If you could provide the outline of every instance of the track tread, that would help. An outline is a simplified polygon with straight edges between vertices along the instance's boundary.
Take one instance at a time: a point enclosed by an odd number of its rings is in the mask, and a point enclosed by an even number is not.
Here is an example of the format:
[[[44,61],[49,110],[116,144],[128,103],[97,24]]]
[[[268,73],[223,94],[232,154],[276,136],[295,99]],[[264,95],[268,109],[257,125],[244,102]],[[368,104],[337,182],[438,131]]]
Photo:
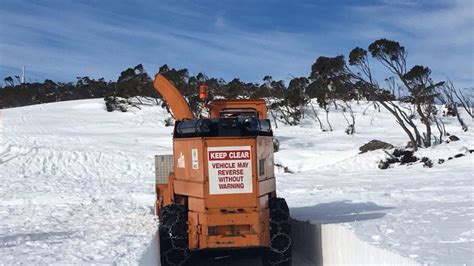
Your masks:
[[[171,204],[162,208],[160,212],[160,223],[159,227],[160,239],[160,249],[161,265],[166,266],[181,266],[186,264],[190,256],[190,252],[188,246],[187,223],[187,211],[184,206],[176,204]]]
[[[262,260],[264,266],[291,266],[292,262],[291,257],[292,248],[291,231],[289,209],[286,201],[282,198],[272,198],[269,200],[270,222],[270,235],[271,239],[270,243],[270,247],[265,250]]]

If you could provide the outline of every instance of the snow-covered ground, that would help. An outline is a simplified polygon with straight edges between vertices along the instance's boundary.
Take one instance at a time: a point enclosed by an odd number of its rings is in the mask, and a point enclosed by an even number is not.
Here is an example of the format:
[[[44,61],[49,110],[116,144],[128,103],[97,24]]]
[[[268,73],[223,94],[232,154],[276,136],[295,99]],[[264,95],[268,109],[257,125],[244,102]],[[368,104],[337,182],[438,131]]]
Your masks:
[[[455,118],[445,118],[447,131],[459,137],[460,141],[447,143],[415,153],[419,158],[426,156],[432,159],[434,164],[433,168],[425,168],[419,163],[409,166],[399,166],[385,170],[378,169],[378,161],[388,156],[382,151],[376,151],[360,154],[358,148],[372,139],[379,139],[397,146],[405,146],[408,139],[387,112],[369,112],[366,116],[362,115],[365,105],[356,106],[356,134],[350,137],[344,133],[345,120],[334,115],[335,132],[320,132],[308,118],[303,125],[296,127],[286,127],[277,130],[277,136],[282,142],[281,151],[276,154],[275,161],[290,168],[295,174],[279,173],[277,181],[280,195],[286,198],[290,205],[292,217],[301,220],[308,220],[318,223],[343,223],[354,231],[362,240],[385,249],[391,250],[420,262],[431,264],[470,265],[474,263],[474,154],[468,154],[467,149],[474,149],[473,121],[465,117],[465,121],[470,124],[471,131],[463,132]],[[447,161],[447,158],[461,153],[467,156]],[[444,164],[438,164],[438,159],[446,159]]]
[[[170,154],[172,128],[164,127],[165,111],[158,107],[146,107],[133,113],[106,112],[102,99],[47,104],[1,110],[3,119],[0,140],[0,264],[21,263],[80,263],[133,264],[146,261],[146,254],[155,236],[157,224],[153,214],[154,194],[154,177],[153,154]],[[366,115],[361,114],[368,104],[354,105],[356,113],[356,135],[345,135],[346,122],[338,110],[330,115],[335,132],[322,132],[309,113],[300,126],[287,127],[280,124],[275,134],[281,143],[281,151],[275,154],[276,162],[288,167],[294,174],[278,172],[278,194],[287,198],[293,218],[321,223],[338,223],[350,228],[362,240],[420,262],[434,264],[472,264],[474,251],[473,154],[447,161],[439,166],[437,161],[474,148],[474,122],[464,117],[471,129],[467,132],[462,132],[455,118],[445,118],[447,131],[458,136],[461,140],[421,151],[415,155],[430,157],[435,164],[433,168],[424,168],[419,164],[382,170],[377,168],[378,161],[386,156],[381,150],[358,155],[358,147],[373,139],[379,139],[402,147],[408,140],[387,112],[378,112],[370,108]]]
[[[154,202],[154,176],[153,155],[171,151],[171,129],[163,126],[162,118],[165,114],[161,108],[150,108],[138,113],[105,112],[102,99],[39,105],[3,110],[3,140],[0,146],[0,261],[7,264],[12,262],[33,263],[124,263],[138,261],[150,242],[156,230],[156,222],[152,211]]]

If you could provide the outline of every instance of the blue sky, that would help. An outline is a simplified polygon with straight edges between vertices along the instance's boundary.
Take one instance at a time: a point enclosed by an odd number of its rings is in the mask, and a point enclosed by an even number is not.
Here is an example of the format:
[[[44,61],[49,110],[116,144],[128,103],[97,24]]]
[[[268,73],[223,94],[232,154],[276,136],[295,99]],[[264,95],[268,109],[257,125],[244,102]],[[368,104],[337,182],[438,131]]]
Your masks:
[[[449,78],[459,87],[474,87],[474,0],[390,1],[386,0],[334,1],[253,1],[249,0],[231,1],[227,0],[215,1],[155,1],[69,0],[47,1],[2,0],[0,12],[0,77],[20,74],[22,65],[26,66],[28,81],[41,81],[47,78],[62,81],[74,81],[76,76],[104,77],[108,80],[116,80],[121,70],[143,63],[149,73],[154,74],[163,63],[176,68],[188,68],[191,74],[201,72],[228,80],[239,76],[242,80],[260,82],[265,75],[287,80],[294,76],[307,76],[316,58],[322,56],[347,55],[355,46],[366,47],[373,41],[380,38],[387,38],[399,41],[408,49],[408,66],[419,64],[429,66],[436,80]],[[379,78],[390,75],[380,67],[376,67]]]

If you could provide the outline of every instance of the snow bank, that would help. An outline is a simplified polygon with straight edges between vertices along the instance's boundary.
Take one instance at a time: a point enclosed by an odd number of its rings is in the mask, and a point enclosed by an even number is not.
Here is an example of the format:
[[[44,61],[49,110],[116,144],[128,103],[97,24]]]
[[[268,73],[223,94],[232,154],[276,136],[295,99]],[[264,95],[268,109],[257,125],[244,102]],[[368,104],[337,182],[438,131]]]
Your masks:
[[[148,246],[148,247],[143,253],[141,257],[138,262],[139,265],[156,266],[160,265],[160,256],[159,247],[160,249],[159,242],[159,236],[158,231],[151,240]]]
[[[292,224],[292,237],[294,244],[295,256],[301,256],[312,263],[312,265],[420,265],[414,261],[388,250],[373,246],[361,240],[350,230],[343,226],[334,224],[313,224],[309,222],[303,222],[294,220]]]

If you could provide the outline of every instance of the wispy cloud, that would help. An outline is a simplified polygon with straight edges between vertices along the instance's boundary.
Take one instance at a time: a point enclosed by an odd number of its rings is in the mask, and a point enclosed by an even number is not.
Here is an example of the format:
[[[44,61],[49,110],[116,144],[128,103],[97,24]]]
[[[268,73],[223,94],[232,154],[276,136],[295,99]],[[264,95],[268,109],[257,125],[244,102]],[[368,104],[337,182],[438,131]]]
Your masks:
[[[262,31],[257,28],[251,31],[240,29],[228,23],[221,11],[216,15],[206,16],[207,10],[201,10],[202,13],[167,6],[164,10],[154,11],[158,14],[166,14],[162,21],[157,21],[153,18],[141,17],[127,17],[124,13],[104,12],[87,7],[68,9],[58,13],[45,7],[37,6],[33,11],[24,13],[1,11],[0,14],[8,26],[2,30],[2,36],[10,36],[9,40],[1,41],[0,50],[3,57],[1,67],[15,67],[19,69],[23,63],[31,69],[40,70],[46,76],[69,78],[82,75],[103,76],[112,79],[124,68],[142,62],[152,71],[158,69],[159,65],[166,63],[179,67],[188,67],[193,71],[203,71],[209,74],[230,78],[239,76],[249,79],[259,79],[269,73],[283,78],[289,73],[300,74],[304,69],[308,69],[313,57],[317,54],[310,41],[313,37],[298,33],[285,32],[274,30]],[[183,16],[201,21],[200,27],[182,25],[174,20]]]
[[[395,5],[386,1],[380,4],[353,7],[354,11],[361,17],[370,17],[369,32],[381,32],[372,37],[378,38],[387,37],[400,41],[405,46],[409,53],[409,64],[413,65],[418,64],[429,66],[433,71],[435,78],[442,79],[451,78],[461,87],[473,87],[474,81],[474,1],[455,0],[453,1],[430,1],[428,5],[424,5],[420,2],[408,2],[409,9],[404,5]]]
[[[410,62],[428,65],[439,75],[445,75],[463,84],[473,84],[472,63],[470,67],[461,66],[473,62],[472,43],[472,17],[467,16],[472,7],[467,0],[447,5],[426,5],[421,2],[404,1],[395,5],[388,1],[373,2],[357,1],[350,4],[318,3],[303,1],[298,3],[275,1],[261,3],[228,1],[219,2],[179,0],[157,4],[153,1],[64,1],[46,1],[36,4],[31,1],[7,1],[0,13],[0,76],[13,75],[12,71],[26,65],[34,79],[52,78],[67,81],[73,80],[75,76],[103,77],[114,80],[122,69],[142,63],[152,75],[165,62],[173,67],[188,67],[191,73],[202,72],[227,79],[239,77],[249,81],[260,81],[264,75],[285,79],[292,75],[308,75],[313,62],[320,55],[347,54],[354,46],[365,46],[375,39],[385,37],[401,41],[410,50]]]

